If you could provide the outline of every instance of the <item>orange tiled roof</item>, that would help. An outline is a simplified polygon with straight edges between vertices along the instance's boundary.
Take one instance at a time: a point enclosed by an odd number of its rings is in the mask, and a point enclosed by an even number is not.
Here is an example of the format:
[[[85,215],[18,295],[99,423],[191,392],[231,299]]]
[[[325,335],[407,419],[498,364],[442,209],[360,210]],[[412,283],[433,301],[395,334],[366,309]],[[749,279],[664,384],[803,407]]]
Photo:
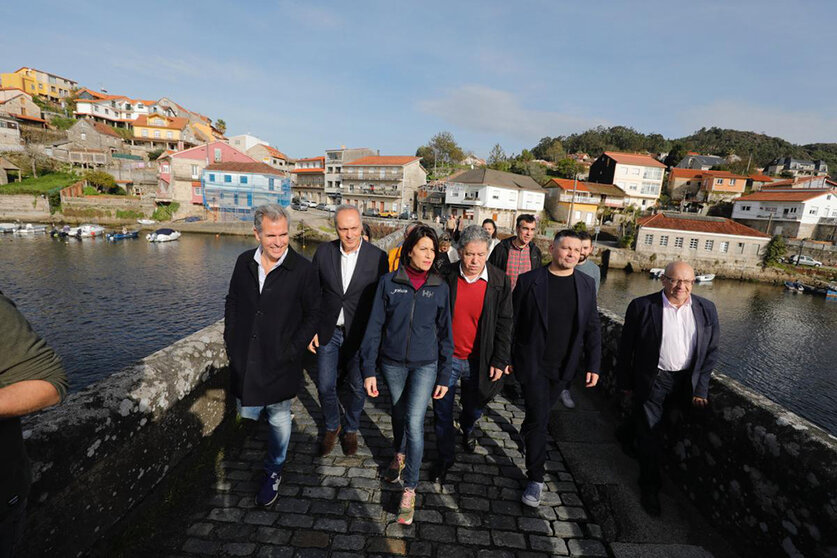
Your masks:
[[[712,176],[716,178],[721,178],[740,179],[746,181],[747,177],[726,171],[722,171],[718,170],[715,171],[711,170],[703,171],[702,170],[702,174],[705,175]]]
[[[696,178],[701,176],[704,171],[698,169],[694,169],[680,168],[674,167],[670,169],[670,178]]]
[[[726,218],[709,218],[696,216],[680,217],[665,212],[642,218],[637,221],[638,226],[659,229],[678,230],[692,232],[721,234],[767,238],[771,236]]]
[[[775,180],[775,178],[763,174],[755,173],[751,173],[749,176],[752,180],[760,182],[771,182]]]
[[[301,168],[292,170],[293,173],[324,173],[325,169],[321,167],[317,167],[315,168]]]
[[[156,114],[151,116],[164,119],[171,124],[163,126],[148,124],[148,115],[141,115],[132,121],[134,126],[151,127],[182,130],[188,123],[188,119],[184,117],[172,117]]]
[[[282,172],[262,162],[216,162],[206,167],[206,170],[213,171],[223,171],[240,172],[262,174],[281,175]]]
[[[287,160],[288,158],[287,156],[278,150],[270,146],[264,145],[265,148],[271,156],[278,158]]]
[[[36,69],[37,68],[29,67],[22,67],[20,68],[13,73],[15,73],[19,72],[21,70],[30,70],[43,73],[69,81],[73,83],[77,83],[76,81],[48,72]]]
[[[47,122],[43,119],[26,115],[17,114],[13,113],[9,113],[9,117],[10,116],[17,119],[34,121],[42,123],[46,123]]]
[[[402,166],[421,159],[419,157],[411,156],[366,156],[348,163],[346,163],[342,166]]]
[[[92,125],[96,131],[103,134],[115,137],[121,139],[121,137],[114,129],[107,125],[103,123],[96,121],[91,121]]]
[[[767,191],[763,190],[755,193],[737,198],[735,201],[786,201],[795,202],[806,201],[829,193],[833,194],[837,193],[837,189],[817,188],[818,189],[775,191]]]
[[[646,154],[617,152],[608,151],[603,153],[618,163],[628,165],[645,166],[665,168],[664,164],[658,161],[651,156]]]
[[[552,178],[548,183],[544,185],[545,189],[554,185],[567,191],[572,191],[575,186],[576,191],[590,192],[590,190],[583,181],[575,181],[571,179]]]
[[[302,158],[297,160],[297,162],[312,161],[321,161],[324,163],[325,158],[324,156],[320,156],[318,157]]]

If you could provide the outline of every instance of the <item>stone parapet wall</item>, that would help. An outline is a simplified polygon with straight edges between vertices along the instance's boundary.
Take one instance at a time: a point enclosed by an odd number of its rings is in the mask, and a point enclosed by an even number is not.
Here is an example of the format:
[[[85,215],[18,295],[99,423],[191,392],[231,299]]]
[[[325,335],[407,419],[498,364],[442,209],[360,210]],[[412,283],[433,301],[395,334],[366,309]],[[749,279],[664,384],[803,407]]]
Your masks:
[[[832,556],[837,549],[837,445],[837,439],[806,420],[722,374],[714,372],[710,387],[708,409],[670,426],[665,455],[668,473],[705,515],[738,546],[744,556]],[[623,320],[611,312],[600,311],[603,332],[601,394],[616,401],[619,397],[613,372]]]
[[[51,218],[48,200],[44,196],[28,194],[22,194],[18,195],[0,195],[0,218],[14,220],[34,220],[39,221],[43,220],[47,221]]]
[[[128,368],[69,396],[64,404],[27,418],[24,422],[24,435],[32,464],[33,480],[26,537],[21,556],[43,556],[51,554],[66,556],[81,554],[146,496],[191,450],[214,432],[235,406],[225,391],[228,379],[227,360],[222,337],[223,325],[221,321],[183,339]]]

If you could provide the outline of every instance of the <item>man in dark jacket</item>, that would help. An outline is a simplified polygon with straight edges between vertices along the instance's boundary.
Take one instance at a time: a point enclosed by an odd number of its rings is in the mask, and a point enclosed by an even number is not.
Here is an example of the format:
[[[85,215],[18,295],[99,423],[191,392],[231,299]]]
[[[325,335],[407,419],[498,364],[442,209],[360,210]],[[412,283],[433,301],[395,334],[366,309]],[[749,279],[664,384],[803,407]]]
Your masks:
[[[514,339],[512,353],[514,372],[523,387],[526,414],[521,431],[526,445],[526,464],[529,482],[521,499],[526,506],[537,507],[540,503],[545,471],[547,429],[550,412],[557,402],[565,380],[573,376],[582,357],[586,375],[586,387],[594,387],[598,381],[601,358],[601,331],[596,299],[595,284],[592,278],[574,269],[580,255],[581,241],[572,230],[564,230],[557,233],[551,247],[552,261],[547,267],[537,269],[521,276],[514,294]]]
[[[360,211],[354,205],[341,205],[336,209],[334,219],[338,240],[321,244],[314,255],[313,264],[317,270],[321,289],[317,332],[307,348],[317,355],[317,382],[318,394],[324,417],[325,432],[320,445],[320,456],[328,455],[334,447],[342,429],[341,445],[345,455],[353,455],[357,452],[359,422],[366,398],[359,362],[359,347],[366,327],[378,281],[388,270],[387,255],[377,247],[361,240],[362,226]],[[346,370],[350,389],[349,399],[344,407],[344,429],[341,425],[340,403],[337,392],[338,370],[342,362]]]
[[[60,359],[34,331],[10,299],[0,294],[0,558],[12,557],[22,536],[27,499],[31,482],[31,474],[21,429],[20,417],[58,403],[63,399],[67,391],[67,380]]]
[[[462,232],[459,242],[459,262],[450,266],[443,276],[449,286],[454,346],[453,363],[448,392],[442,399],[433,401],[435,428],[437,440],[438,459],[431,470],[431,479],[443,484],[447,473],[455,458],[455,436],[453,420],[454,401],[457,381],[461,379],[462,391],[460,399],[461,407],[459,422],[465,451],[474,453],[476,440],[472,436],[474,425],[482,415],[485,406],[501,387],[500,380],[507,371],[510,360],[511,334],[513,314],[511,290],[509,280],[502,271],[486,262],[491,236],[479,226],[471,225]]]
[[[661,511],[658,494],[661,482],[659,469],[660,431],[666,400],[671,397],[680,405],[687,404],[699,409],[707,406],[709,380],[719,354],[719,322],[715,306],[711,301],[691,294],[695,276],[692,267],[684,261],[668,264],[662,277],[663,291],[634,299],[628,307],[622,332],[616,366],[617,383],[634,405],[633,425],[635,429],[640,468],[641,504],[650,515],[657,516]]]
[[[302,355],[315,332],[319,294],[319,284],[316,271],[311,263],[289,247],[289,215],[280,205],[268,204],[257,208],[254,217],[254,231],[259,246],[240,255],[236,263],[226,300],[224,337],[231,368],[231,391],[236,396],[241,418],[257,420],[264,411],[271,428],[268,440],[268,454],[265,463],[266,478],[256,497],[256,505],[270,506],[276,499],[291,432],[291,402],[299,390],[303,376]]]
[[[536,234],[536,219],[534,215],[528,214],[522,214],[517,217],[516,222],[515,236],[504,239],[496,246],[489,257],[488,262],[503,271],[510,280],[511,289],[514,290],[519,276],[542,266],[542,253],[533,241]],[[504,390],[505,396],[511,401],[516,401],[520,395],[516,378],[512,376],[505,380]]]

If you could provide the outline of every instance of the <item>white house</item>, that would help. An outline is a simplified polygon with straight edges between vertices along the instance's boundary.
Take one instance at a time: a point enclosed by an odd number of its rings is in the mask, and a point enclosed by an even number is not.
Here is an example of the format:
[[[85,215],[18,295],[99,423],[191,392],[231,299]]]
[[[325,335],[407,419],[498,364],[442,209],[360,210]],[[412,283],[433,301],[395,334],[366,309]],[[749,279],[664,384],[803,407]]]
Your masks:
[[[227,143],[238,150],[246,153],[252,148],[257,145],[269,145],[269,142],[248,134],[243,134],[239,135],[228,137]]]
[[[613,152],[605,152],[591,165],[588,180],[592,182],[616,185],[626,193],[625,206],[633,205],[640,209],[649,208],[655,206],[660,195],[665,165],[648,155],[644,154]]]
[[[734,202],[732,217],[736,221],[769,234],[795,238],[828,238],[837,220],[837,188],[794,189],[789,187],[787,190],[771,188],[738,198]]]

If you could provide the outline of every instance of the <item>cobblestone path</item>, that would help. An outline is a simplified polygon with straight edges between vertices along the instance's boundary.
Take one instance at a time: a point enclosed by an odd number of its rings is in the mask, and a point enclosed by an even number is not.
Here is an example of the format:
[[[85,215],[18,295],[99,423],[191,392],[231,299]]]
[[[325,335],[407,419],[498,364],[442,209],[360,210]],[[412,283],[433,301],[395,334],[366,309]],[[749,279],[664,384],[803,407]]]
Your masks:
[[[255,508],[254,495],[262,476],[262,463],[266,446],[266,425],[253,430],[240,449],[220,463],[224,473],[188,519],[187,539],[175,553],[182,555],[285,557],[399,556],[473,557],[608,556],[599,527],[589,521],[573,479],[556,447],[550,444],[545,493],[541,507],[534,511],[518,501],[525,483],[524,462],[518,434],[523,418],[523,408],[498,396],[477,426],[478,445],[475,454],[465,454],[457,444],[457,459],[443,487],[427,481],[428,469],[436,453],[431,411],[427,414],[425,430],[425,456],[413,526],[398,525],[395,519],[402,487],[384,482],[380,476],[392,457],[389,397],[385,392],[375,400],[368,399],[361,425],[361,446],[356,456],[344,457],[339,445],[328,457],[317,457],[318,423],[322,418],[314,384],[309,379],[293,406],[294,428],[278,500],[271,509]]]

